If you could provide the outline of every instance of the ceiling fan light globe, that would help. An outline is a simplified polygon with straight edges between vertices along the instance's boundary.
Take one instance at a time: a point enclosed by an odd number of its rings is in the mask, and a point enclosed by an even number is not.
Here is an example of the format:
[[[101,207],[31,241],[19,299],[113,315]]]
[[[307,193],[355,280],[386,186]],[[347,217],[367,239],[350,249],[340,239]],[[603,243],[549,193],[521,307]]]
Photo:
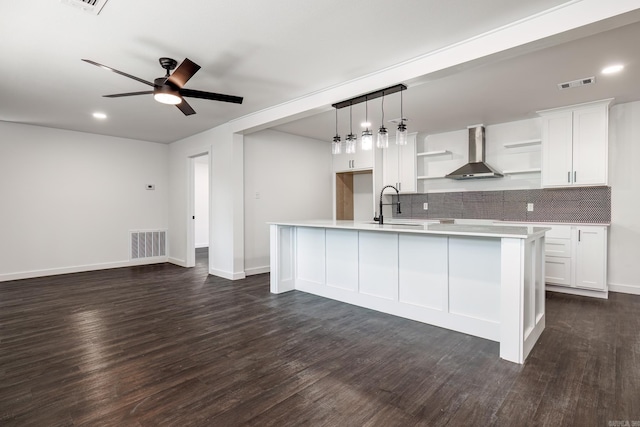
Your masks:
[[[157,93],[155,94],[154,95],[154,99],[158,102],[165,104],[174,105],[180,104],[182,102],[182,98],[179,96],[169,93]]]

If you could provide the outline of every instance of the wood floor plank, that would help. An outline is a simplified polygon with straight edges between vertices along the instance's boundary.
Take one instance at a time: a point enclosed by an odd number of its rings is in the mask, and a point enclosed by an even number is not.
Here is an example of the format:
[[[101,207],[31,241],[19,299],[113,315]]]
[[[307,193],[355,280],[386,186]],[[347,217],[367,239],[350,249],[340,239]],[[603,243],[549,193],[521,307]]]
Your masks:
[[[187,269],[168,264],[89,272],[0,283],[0,426],[302,426],[503,426],[552,425],[601,426],[613,421],[640,421],[640,296],[611,293],[608,301],[548,292],[545,330],[524,366],[500,360],[497,343],[295,291],[279,295],[270,295],[268,273],[233,282],[208,275],[207,252],[199,250],[196,268]]]

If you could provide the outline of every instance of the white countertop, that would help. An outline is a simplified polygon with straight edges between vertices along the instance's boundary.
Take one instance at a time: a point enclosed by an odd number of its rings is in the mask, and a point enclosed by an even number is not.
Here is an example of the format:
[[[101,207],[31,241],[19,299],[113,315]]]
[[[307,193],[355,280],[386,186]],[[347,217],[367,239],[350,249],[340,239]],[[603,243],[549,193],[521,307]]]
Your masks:
[[[363,222],[343,220],[290,220],[292,221],[268,222],[271,224],[287,226],[343,229],[369,231],[426,234],[435,234],[469,236],[501,238],[520,238],[525,239],[542,235],[551,228],[547,227],[517,226],[478,224],[460,224],[442,223],[431,221],[390,221],[382,225],[372,222]]]

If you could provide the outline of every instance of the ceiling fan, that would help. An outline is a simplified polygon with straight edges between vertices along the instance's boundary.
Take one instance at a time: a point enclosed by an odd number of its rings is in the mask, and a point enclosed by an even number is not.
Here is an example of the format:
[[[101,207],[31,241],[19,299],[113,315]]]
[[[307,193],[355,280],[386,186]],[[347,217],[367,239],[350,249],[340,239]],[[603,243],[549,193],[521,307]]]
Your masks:
[[[184,115],[190,115],[195,114],[195,110],[188,104],[184,97],[190,97],[241,104],[243,101],[243,97],[215,93],[189,89],[183,87],[186,83],[201,67],[187,58],[176,68],[178,62],[171,58],[161,57],[159,60],[161,67],[166,70],[166,75],[155,79],[153,83],[137,77],[87,59],[81,59],[90,64],[98,66],[105,69],[132,79],[153,87],[153,91],[146,91],[114,94],[110,95],[104,95],[104,97],[114,98],[121,97],[153,94],[155,100],[162,103],[174,105],[181,110]],[[169,72],[175,69],[172,74]]]

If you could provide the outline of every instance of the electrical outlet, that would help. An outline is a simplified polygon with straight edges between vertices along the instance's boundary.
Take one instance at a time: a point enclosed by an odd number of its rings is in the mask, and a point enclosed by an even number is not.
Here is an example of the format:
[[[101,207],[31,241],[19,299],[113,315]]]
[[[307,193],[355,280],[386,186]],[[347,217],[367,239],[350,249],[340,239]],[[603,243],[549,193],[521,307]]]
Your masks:
[[[532,203],[527,203],[527,211],[529,212],[533,212],[534,210],[534,204]]]
[[[424,202],[426,203],[423,203],[423,210],[428,210],[428,203]]]

